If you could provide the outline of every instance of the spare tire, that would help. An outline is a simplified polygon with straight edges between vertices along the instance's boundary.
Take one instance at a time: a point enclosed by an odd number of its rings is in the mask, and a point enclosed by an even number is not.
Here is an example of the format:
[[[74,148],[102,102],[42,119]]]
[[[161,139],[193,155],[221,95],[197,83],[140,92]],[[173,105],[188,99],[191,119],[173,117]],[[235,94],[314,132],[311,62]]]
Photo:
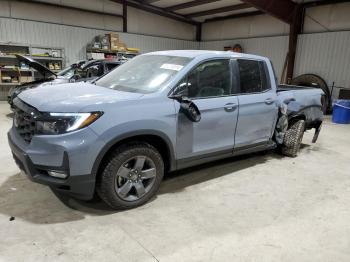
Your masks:
[[[304,86],[318,88],[322,89],[325,94],[325,95],[322,99],[322,109],[324,113],[330,112],[331,110],[331,103],[332,105],[331,98],[331,94],[327,84],[324,79],[317,75],[313,74],[303,74],[292,79],[291,84],[294,85]]]

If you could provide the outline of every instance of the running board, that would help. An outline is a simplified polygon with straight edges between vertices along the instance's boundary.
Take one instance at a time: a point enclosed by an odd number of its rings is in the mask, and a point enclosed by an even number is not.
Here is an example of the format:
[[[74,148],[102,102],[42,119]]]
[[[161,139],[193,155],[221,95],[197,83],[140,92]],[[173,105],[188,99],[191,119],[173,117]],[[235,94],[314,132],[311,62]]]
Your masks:
[[[266,143],[266,142],[253,145],[249,146],[241,147],[243,148],[234,149],[232,153],[234,157],[235,156],[242,155],[257,152],[267,150],[271,150],[276,148],[277,146],[275,142],[271,140],[270,141]]]

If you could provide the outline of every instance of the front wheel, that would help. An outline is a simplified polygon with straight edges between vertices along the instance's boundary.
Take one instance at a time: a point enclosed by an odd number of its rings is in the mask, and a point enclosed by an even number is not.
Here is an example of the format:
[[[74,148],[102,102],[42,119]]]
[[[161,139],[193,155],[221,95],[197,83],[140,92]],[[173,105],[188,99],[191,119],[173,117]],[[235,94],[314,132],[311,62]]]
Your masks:
[[[298,153],[305,129],[305,121],[303,120],[299,120],[295,122],[294,122],[286,132],[284,136],[282,148],[282,154],[291,157],[296,157]]]
[[[131,143],[118,148],[112,153],[104,164],[102,171],[97,180],[96,190],[99,196],[110,206],[115,209],[127,209],[139,206],[147,202],[151,197],[155,195],[159,188],[162,179],[164,175],[164,164],[161,156],[157,150],[154,147],[147,143]]]

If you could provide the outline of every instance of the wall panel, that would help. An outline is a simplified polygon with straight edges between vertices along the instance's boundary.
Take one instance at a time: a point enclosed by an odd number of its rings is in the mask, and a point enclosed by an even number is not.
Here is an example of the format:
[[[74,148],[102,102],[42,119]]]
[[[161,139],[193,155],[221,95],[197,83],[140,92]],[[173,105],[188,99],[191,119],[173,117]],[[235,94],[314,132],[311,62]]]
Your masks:
[[[246,17],[242,18],[230,19],[220,21],[212,22],[205,23],[202,28],[202,39],[207,41],[214,40],[234,39],[241,38],[247,38],[267,36],[272,36],[287,35],[289,32],[289,27],[288,25],[273,17],[266,15],[258,15],[254,16]]]
[[[6,18],[0,18],[0,42],[7,43],[11,42],[31,45],[55,47],[61,47],[65,49],[66,59],[66,63],[72,63],[78,60],[86,58],[86,45],[97,35],[107,33],[111,31],[93,29],[62,25],[53,24],[16,19]],[[157,50],[178,49],[199,49],[199,43],[194,41],[178,40],[169,38],[155,37],[143,35],[119,33],[121,41],[125,42],[130,47],[135,47],[140,48],[143,53]]]
[[[330,32],[324,33],[304,34],[299,36],[296,60],[294,74],[298,75],[306,73],[314,73],[324,78],[330,87],[334,81],[335,86],[346,87],[350,88],[350,31],[343,31],[341,32]]]
[[[305,34],[299,36],[294,73],[294,77],[306,73],[314,73],[324,78],[328,85],[331,87],[334,81],[335,86],[344,87],[350,87],[350,31],[343,31],[339,32],[332,32]],[[270,58],[274,65],[278,79],[280,79],[288,49],[288,36],[281,36],[277,37],[268,37],[256,38],[238,39],[215,41],[205,41],[200,43],[200,48],[207,50],[223,50],[224,46],[232,46],[237,43],[242,45],[244,52],[265,56]],[[335,89],[334,96],[337,96],[337,89]]]
[[[320,6],[306,9],[304,24],[304,33],[324,32],[331,31],[350,30],[350,21],[349,17],[350,9],[350,3],[339,3],[337,4]]]
[[[158,35],[166,37],[170,37],[189,40],[194,40],[195,38],[196,30],[195,26],[191,25],[187,23],[181,22],[165,17],[153,14],[136,8],[128,7],[128,32],[133,33],[141,33],[147,35]]]
[[[105,30],[122,31],[123,22],[121,17],[113,16],[111,14],[122,15],[122,5],[106,0],[64,0],[56,1],[44,0],[34,3],[15,1],[6,1],[0,0],[0,17],[4,17],[60,24]],[[166,37],[178,39],[193,40],[195,39],[196,30],[195,26],[151,13],[138,9],[128,7],[128,32],[138,34]],[[61,5],[62,7],[51,6],[44,3],[52,3]],[[105,12],[109,14],[101,14],[90,12],[91,11]],[[86,11],[72,9],[69,7],[76,8],[84,8]]]
[[[224,48],[224,46],[232,46],[236,44],[240,44],[243,48],[245,53],[249,53],[269,57],[274,65],[278,79],[280,78],[282,71],[288,48],[288,36],[278,36],[276,37],[252,38],[242,39],[238,39],[215,41],[205,41],[200,43],[200,49],[207,50],[217,50],[222,51]]]

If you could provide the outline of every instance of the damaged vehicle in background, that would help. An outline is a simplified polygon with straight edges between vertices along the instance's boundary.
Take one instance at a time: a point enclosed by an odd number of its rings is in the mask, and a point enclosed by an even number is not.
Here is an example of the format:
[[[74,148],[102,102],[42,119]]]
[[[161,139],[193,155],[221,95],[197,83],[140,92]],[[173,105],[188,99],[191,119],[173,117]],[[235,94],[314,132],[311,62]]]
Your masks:
[[[109,59],[99,60],[82,60],[70,65],[70,66],[57,73],[57,74],[52,71],[40,63],[29,57],[24,56],[20,55],[16,55],[19,62],[23,62],[28,65],[32,68],[36,70],[40,75],[40,79],[22,84],[11,88],[9,91],[7,99],[8,103],[12,106],[13,101],[19,94],[25,90],[40,87],[47,85],[56,85],[60,84],[84,81],[92,81],[111,71],[112,70],[123,63],[122,61]]]
[[[316,129],[312,142],[316,142],[323,121],[322,102],[323,92],[319,89],[277,85],[272,64],[268,58],[240,53],[192,50],[155,52],[137,56],[93,83],[60,84],[53,93],[48,87],[23,92],[14,101],[14,118],[13,125],[8,134],[8,140],[16,163],[32,181],[50,186],[53,191],[86,200],[91,199],[96,192],[107,204],[116,209],[132,208],[144,204],[156,194],[165,173],[224,158],[265,150],[279,148],[282,154],[292,157],[297,155],[305,130]]]

